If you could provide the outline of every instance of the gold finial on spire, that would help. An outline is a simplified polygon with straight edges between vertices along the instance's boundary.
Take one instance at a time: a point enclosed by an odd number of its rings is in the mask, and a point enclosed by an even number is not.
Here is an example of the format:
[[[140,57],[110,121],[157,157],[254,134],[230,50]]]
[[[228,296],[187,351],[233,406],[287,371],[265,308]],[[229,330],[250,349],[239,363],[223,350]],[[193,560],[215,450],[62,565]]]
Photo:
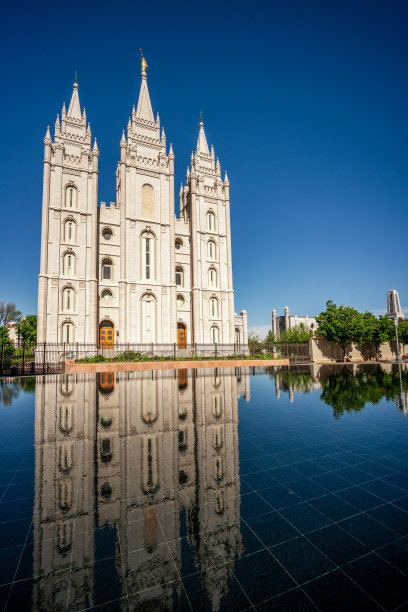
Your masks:
[[[148,67],[147,63],[143,55],[142,50],[143,49],[140,49],[141,57],[142,72],[145,72],[147,67]]]
[[[202,115],[202,111],[200,111],[200,123],[203,123]]]
[[[74,82],[77,83],[78,82],[77,79],[77,70],[75,70],[75,77]]]

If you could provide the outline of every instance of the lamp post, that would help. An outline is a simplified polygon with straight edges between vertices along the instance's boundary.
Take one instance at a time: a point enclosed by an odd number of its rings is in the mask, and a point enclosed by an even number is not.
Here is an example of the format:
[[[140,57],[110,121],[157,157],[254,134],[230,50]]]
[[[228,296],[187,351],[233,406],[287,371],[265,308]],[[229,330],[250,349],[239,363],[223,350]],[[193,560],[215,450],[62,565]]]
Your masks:
[[[396,314],[394,317],[395,334],[396,340],[396,348],[397,362],[401,362],[399,346],[398,331],[398,318]]]

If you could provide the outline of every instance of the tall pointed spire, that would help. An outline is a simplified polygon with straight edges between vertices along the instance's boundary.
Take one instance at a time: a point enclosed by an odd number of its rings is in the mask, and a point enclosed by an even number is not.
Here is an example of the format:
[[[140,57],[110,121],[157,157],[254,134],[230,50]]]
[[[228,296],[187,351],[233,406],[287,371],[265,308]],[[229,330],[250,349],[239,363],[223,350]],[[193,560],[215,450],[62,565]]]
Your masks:
[[[146,120],[154,123],[154,118],[147,84],[146,69],[148,67],[145,59],[141,51],[142,74],[141,72],[142,79],[137,109],[136,112],[136,118]]]
[[[209,150],[204,130],[204,126],[202,118],[202,114],[200,111],[199,137],[198,135],[197,146],[196,151],[201,153],[208,154],[209,154]]]
[[[73,86],[73,91],[70,104],[68,109],[67,116],[68,117],[81,120],[81,112],[78,92],[77,73],[75,73],[75,80]]]

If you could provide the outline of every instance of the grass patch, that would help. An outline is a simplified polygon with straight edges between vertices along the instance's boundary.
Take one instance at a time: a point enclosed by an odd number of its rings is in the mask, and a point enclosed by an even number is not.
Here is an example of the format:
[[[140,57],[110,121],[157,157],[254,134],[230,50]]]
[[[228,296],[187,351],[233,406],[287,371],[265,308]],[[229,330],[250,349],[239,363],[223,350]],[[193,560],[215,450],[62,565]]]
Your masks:
[[[225,356],[217,356],[213,355],[208,357],[194,356],[177,357],[169,356],[154,356],[145,353],[132,351],[125,351],[113,357],[105,357],[101,354],[76,360],[76,363],[99,363],[104,362],[108,363],[125,362],[155,362],[178,361],[194,361],[237,360],[241,361],[255,359],[259,359],[263,360],[274,359],[274,354],[270,353],[258,353],[253,356],[252,355],[240,354]],[[279,354],[277,358],[282,358]]]

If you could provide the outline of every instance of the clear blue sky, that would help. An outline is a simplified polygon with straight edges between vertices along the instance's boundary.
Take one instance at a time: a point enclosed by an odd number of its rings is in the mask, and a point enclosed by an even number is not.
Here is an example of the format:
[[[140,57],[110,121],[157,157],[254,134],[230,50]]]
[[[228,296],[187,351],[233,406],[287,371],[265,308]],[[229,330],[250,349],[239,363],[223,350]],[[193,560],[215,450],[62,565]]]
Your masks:
[[[232,244],[236,310],[247,308],[250,326],[269,325],[273,306],[281,315],[286,304],[296,315],[320,313],[327,299],[377,312],[385,307],[386,291],[392,286],[399,290],[402,305],[408,307],[407,241],[408,161],[407,95],[408,53],[408,3],[401,1],[333,1],[207,2],[205,8],[191,2],[91,2],[7,4],[3,10],[2,46],[1,147],[0,175],[2,198],[1,246],[3,263],[0,299],[15,302],[24,313],[36,312],[40,245],[43,142],[47,124],[52,127],[64,101],[69,104],[74,73],[78,69],[79,94],[100,149],[99,201],[114,200],[119,141],[140,87],[139,47],[143,48],[149,66],[148,81],[154,112],[158,112],[176,156],[176,196],[197,139],[199,112],[203,112],[206,134],[220,158],[222,172],[227,169],[231,185]]]

